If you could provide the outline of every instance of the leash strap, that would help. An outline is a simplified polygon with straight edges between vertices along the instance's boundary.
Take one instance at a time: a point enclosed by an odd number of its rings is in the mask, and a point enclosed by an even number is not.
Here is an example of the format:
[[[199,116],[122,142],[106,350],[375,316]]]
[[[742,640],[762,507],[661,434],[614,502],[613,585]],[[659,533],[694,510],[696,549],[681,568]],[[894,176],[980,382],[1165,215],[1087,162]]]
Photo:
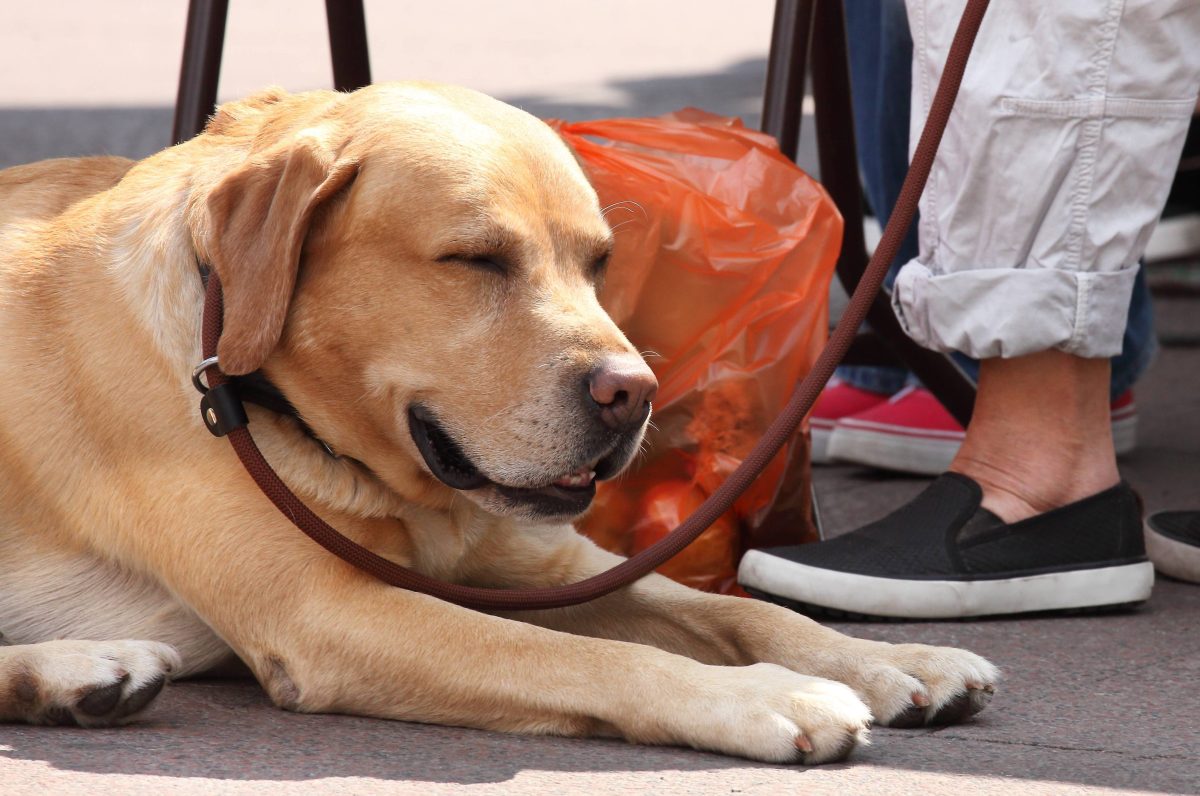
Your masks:
[[[869,264],[848,305],[814,367],[798,385],[786,406],[743,462],[693,514],[659,542],[609,570],[573,584],[554,587],[508,590],[471,587],[435,580],[390,561],[351,541],[314,514],[281,480],[262,455],[244,423],[232,422],[226,434],[246,470],[271,502],[302,531],[332,554],[389,584],[475,609],[495,611],[538,610],[574,605],[601,597],[648,574],[685,548],[733,505],[796,431],[853,340],[913,218],[957,94],[973,43],[988,5],[988,0],[969,0],[958,27],[921,136],[893,212]],[[207,281],[202,334],[204,359],[215,357],[222,327],[223,303],[220,280],[214,272]],[[209,393],[228,383],[229,378],[214,367],[208,367]],[[209,401],[201,413],[207,415],[212,406],[225,401]]]

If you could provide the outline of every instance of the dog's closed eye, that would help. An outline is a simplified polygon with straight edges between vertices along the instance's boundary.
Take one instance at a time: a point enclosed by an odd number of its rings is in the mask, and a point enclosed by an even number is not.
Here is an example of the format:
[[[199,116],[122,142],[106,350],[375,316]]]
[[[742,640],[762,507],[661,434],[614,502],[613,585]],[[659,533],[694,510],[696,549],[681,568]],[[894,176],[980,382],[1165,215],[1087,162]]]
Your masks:
[[[436,262],[443,263],[455,263],[486,271],[503,276],[509,275],[511,269],[505,259],[498,255],[452,254],[438,257]]]

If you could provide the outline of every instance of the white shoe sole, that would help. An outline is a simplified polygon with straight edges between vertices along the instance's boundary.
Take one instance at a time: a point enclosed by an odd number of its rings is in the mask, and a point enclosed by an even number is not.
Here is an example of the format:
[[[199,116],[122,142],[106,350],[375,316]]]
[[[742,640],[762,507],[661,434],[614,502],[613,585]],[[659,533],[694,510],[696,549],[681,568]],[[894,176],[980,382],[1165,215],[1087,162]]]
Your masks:
[[[1137,446],[1137,425],[1138,419],[1136,414],[1132,414],[1113,419],[1111,426],[1115,453],[1119,456],[1131,453]]]
[[[1200,548],[1173,539],[1157,532],[1147,523],[1145,527],[1145,541],[1148,555],[1156,569],[1160,572],[1171,577],[1200,584]]]
[[[961,438],[941,439],[905,435],[883,430],[863,429],[840,425],[832,431],[827,444],[828,455],[831,460],[844,461],[885,469],[924,475],[936,476],[946,471],[961,445]]]
[[[814,463],[846,462],[913,474],[935,476],[947,471],[961,444],[961,437],[933,438],[881,427],[877,429],[838,425],[831,431],[823,430],[821,445],[822,460],[817,459],[817,428],[812,429]],[[1112,426],[1114,448],[1117,455],[1123,455],[1135,450],[1137,441],[1137,415],[1114,419]]]
[[[1149,561],[1116,566],[1000,579],[961,581],[905,580],[844,573],[797,563],[753,549],[744,555],[738,572],[738,583],[793,601],[870,616],[918,619],[945,619],[1109,606],[1144,601],[1150,596],[1154,580],[1154,567]]]
[[[832,436],[832,427],[822,428],[813,423],[810,426],[811,448],[811,460],[812,464],[820,465],[829,464],[833,462],[829,454],[829,443]]]

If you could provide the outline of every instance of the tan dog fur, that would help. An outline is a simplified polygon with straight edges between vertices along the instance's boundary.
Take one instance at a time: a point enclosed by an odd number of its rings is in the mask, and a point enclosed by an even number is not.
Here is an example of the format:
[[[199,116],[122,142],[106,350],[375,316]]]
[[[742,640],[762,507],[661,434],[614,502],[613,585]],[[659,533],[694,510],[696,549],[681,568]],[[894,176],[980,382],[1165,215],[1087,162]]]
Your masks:
[[[166,671],[177,677],[209,670],[237,654],[279,704],[293,710],[337,712],[521,732],[621,736],[637,742],[686,745],[764,760],[818,762],[841,758],[863,736],[869,719],[886,722],[926,704],[929,716],[969,689],[991,689],[995,667],[967,651],[855,640],[765,603],[694,592],[655,575],[585,606],[530,614],[486,615],[383,585],[316,547],[271,506],[242,470],[228,444],[203,430],[189,373],[200,358],[201,287],[196,258],[211,264],[226,288],[226,324],[219,354],[228,373],[263,369],[339,456],[331,457],[293,421],[250,406],[251,430],[281,476],[328,522],[380,554],[440,579],[493,587],[547,585],[577,581],[616,562],[563,522],[532,520],[489,488],[457,493],[429,474],[407,430],[406,406],[427,401],[480,469],[500,484],[544,484],[579,464],[571,376],[603,356],[637,354],[598,305],[591,269],[612,240],[595,196],[569,150],[537,119],[469,90],[395,83],[349,94],[268,92],[221,108],[202,136],[136,164],[112,157],[50,161],[0,172],[0,620],[0,628],[16,646],[0,647],[0,719],[44,722],[124,672],[123,701]],[[476,267],[471,258],[503,259],[506,275]],[[140,638],[116,651],[99,641]],[[117,706],[106,723],[128,719]]]

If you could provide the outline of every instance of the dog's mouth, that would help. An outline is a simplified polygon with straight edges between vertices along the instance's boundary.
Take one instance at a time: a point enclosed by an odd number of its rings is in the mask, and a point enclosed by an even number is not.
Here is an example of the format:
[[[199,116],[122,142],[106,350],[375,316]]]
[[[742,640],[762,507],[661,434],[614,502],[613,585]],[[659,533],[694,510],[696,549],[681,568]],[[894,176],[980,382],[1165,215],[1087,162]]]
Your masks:
[[[408,412],[410,434],[430,472],[440,481],[453,489],[467,491],[493,487],[509,503],[542,517],[563,517],[577,515],[586,510],[596,493],[596,482],[614,476],[621,468],[626,457],[622,455],[619,445],[603,456],[586,462],[541,486],[512,486],[494,482],[481,472],[428,409],[420,405],[412,405]]]

